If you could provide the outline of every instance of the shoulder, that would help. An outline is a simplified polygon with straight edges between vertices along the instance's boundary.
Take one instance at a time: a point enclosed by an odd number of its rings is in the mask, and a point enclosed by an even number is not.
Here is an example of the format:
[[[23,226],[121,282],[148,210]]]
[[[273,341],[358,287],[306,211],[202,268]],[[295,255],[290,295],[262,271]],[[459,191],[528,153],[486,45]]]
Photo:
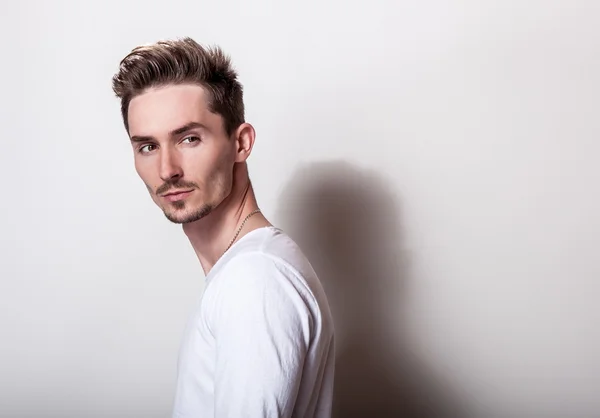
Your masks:
[[[310,329],[313,314],[311,295],[307,295],[301,279],[296,271],[283,260],[258,250],[237,255],[228,262],[210,284],[210,295],[207,301],[213,326],[236,323],[241,324],[256,323],[265,320],[270,320],[274,318],[285,323],[305,323]]]
[[[298,271],[281,258],[272,254],[261,251],[249,251],[235,256],[220,270],[218,277],[214,278],[215,286],[221,288],[226,288],[233,287],[239,290],[244,289],[250,291],[267,287],[281,287],[292,281],[301,280]]]

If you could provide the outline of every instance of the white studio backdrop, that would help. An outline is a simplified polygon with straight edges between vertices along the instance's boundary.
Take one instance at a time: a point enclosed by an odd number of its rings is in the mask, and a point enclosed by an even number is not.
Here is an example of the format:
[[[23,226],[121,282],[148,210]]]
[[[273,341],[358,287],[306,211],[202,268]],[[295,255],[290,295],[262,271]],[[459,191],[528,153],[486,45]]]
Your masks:
[[[579,0],[479,1],[251,1],[242,2],[42,1],[3,2],[2,109],[0,167],[3,183],[0,211],[0,417],[164,417],[170,414],[180,336],[188,313],[203,289],[202,270],[179,226],[170,224],[153,204],[133,168],[133,157],[110,86],[119,61],[134,45],[189,35],[201,43],[221,45],[232,57],[245,89],[247,120],[257,128],[257,142],[249,165],[260,206],[272,221],[287,230],[304,246],[322,277],[333,309],[338,333],[338,365],[335,408],[337,416],[392,416],[427,411],[431,417],[591,417],[600,415],[600,253],[600,117],[600,2]]]

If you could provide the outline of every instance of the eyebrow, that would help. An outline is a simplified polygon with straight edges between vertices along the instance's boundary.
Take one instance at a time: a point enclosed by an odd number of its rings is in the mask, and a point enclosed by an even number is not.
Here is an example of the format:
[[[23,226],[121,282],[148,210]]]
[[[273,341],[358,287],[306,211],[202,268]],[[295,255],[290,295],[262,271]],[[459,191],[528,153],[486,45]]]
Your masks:
[[[169,136],[172,137],[180,135],[193,129],[200,128],[207,130],[209,129],[206,126],[200,123],[196,122],[190,122],[182,126],[173,130],[169,134]],[[133,136],[129,139],[133,142],[140,142],[153,141],[156,139],[151,136]]]

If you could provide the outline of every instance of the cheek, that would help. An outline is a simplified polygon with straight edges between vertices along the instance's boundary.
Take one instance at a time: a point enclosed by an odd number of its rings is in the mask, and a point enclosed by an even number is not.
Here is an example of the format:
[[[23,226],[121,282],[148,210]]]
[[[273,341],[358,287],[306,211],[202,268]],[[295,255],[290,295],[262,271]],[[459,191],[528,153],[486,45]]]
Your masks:
[[[185,168],[184,179],[195,181],[206,186],[212,186],[216,183],[223,183],[223,178],[227,178],[227,172],[232,170],[231,156],[226,149],[215,147],[199,147],[185,155]]]
[[[144,183],[149,192],[153,194],[153,190],[159,185],[153,184],[157,182],[152,178],[150,166],[146,163],[140,163],[136,158],[135,165],[135,169],[138,175]]]
[[[203,178],[207,188],[207,192],[211,194],[215,198],[222,198],[230,193],[232,185],[232,168],[228,162],[222,160],[212,165],[210,171],[204,172]]]
[[[216,175],[215,181],[217,184],[218,189],[222,195],[222,197],[228,196],[233,187],[233,167],[226,163],[222,165],[220,171]]]

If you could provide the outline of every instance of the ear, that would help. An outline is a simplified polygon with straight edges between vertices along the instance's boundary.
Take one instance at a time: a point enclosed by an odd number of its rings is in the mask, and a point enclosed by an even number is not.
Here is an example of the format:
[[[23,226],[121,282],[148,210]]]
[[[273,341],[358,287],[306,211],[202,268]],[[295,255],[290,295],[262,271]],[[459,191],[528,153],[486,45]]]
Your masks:
[[[247,160],[252,150],[255,140],[255,131],[252,125],[248,123],[242,123],[236,130],[234,134],[234,139],[236,143],[236,162],[243,162]]]

